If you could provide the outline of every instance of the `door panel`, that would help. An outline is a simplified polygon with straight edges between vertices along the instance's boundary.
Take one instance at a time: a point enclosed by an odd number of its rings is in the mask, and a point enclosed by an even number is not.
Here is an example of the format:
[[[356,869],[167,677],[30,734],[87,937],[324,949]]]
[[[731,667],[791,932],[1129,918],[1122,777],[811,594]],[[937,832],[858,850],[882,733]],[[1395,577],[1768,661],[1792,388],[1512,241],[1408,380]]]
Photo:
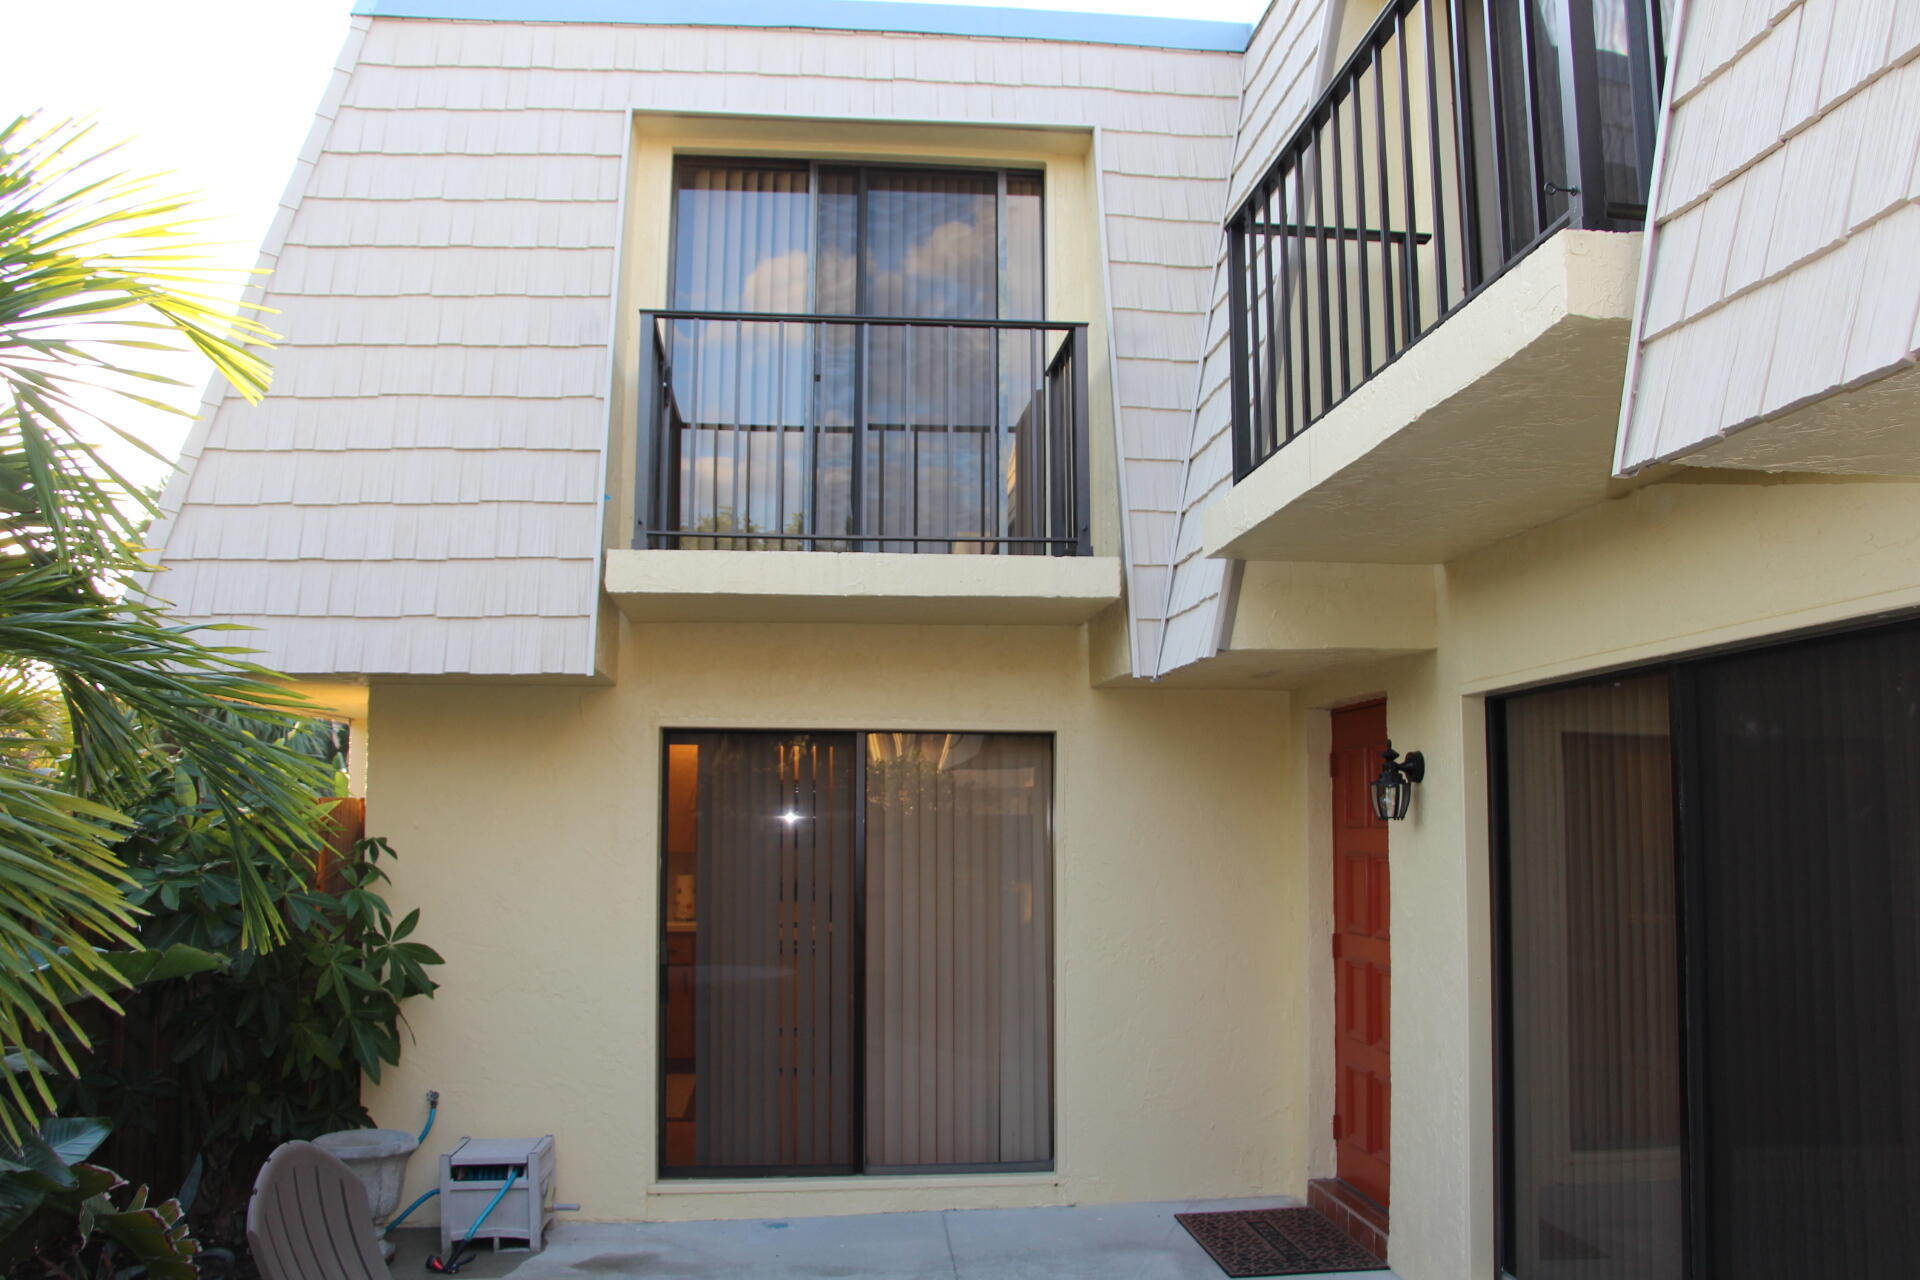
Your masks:
[[[670,747],[670,768],[692,771],[692,928],[670,928],[667,1028],[670,1042],[680,1021],[692,1022],[692,1054],[677,1063],[669,1055],[666,1085],[667,1165],[722,1172],[853,1171],[856,1158],[854,923],[856,779],[853,735],[746,733],[687,734]],[[684,953],[691,938],[691,973],[673,974],[676,949]],[[688,786],[683,777],[669,777],[669,795]]]
[[[1506,846],[1504,1085],[1512,1119],[1502,1136],[1508,1189],[1501,1222],[1505,1267],[1519,1280],[1678,1280],[1682,1273],[1680,996],[1668,680],[1657,675],[1522,695],[1502,707]]]
[[[866,1170],[873,1173],[975,1168],[1046,1168],[1052,1158],[1052,874],[1048,846],[1051,805],[1051,744],[1041,736],[1009,734],[878,733],[867,735],[866,796]]]
[[[1390,1025],[1390,892],[1386,825],[1373,815],[1368,784],[1377,774],[1387,738],[1384,703],[1338,711],[1333,714],[1332,789],[1333,793],[1334,919],[1336,1098],[1335,1131],[1339,1177],[1384,1207],[1388,1204],[1391,1118]]]
[[[1702,1034],[1690,1047],[1701,1105],[1702,1218],[1716,1276],[1749,1280],[1833,1280],[1914,1275],[1920,1249],[1920,838],[1920,631],[1908,626],[1723,658],[1680,674],[1692,786],[1682,816],[1692,871],[1687,924],[1701,980],[1694,990]]]

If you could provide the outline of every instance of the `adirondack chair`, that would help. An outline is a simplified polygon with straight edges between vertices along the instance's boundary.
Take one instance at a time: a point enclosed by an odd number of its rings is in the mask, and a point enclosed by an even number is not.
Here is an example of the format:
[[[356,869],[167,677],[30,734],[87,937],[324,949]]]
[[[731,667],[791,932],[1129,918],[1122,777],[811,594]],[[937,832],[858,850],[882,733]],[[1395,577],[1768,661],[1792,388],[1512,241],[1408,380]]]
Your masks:
[[[247,1212],[247,1238],[254,1259],[265,1280],[392,1280],[372,1231],[372,1211],[362,1182],[343,1162],[311,1142],[295,1141],[283,1144],[272,1153],[258,1175]]]

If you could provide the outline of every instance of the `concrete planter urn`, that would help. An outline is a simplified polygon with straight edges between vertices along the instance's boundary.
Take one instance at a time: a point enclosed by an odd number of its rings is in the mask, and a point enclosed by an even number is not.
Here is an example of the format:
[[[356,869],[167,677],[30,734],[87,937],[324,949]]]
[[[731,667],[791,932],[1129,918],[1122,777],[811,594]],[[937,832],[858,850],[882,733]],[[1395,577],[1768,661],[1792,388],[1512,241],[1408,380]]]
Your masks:
[[[391,1259],[395,1247],[384,1239],[384,1226],[399,1208],[408,1160],[419,1144],[415,1134],[393,1129],[357,1129],[332,1132],[315,1138],[314,1143],[345,1163],[359,1178],[366,1189],[372,1210],[373,1231],[385,1257]]]

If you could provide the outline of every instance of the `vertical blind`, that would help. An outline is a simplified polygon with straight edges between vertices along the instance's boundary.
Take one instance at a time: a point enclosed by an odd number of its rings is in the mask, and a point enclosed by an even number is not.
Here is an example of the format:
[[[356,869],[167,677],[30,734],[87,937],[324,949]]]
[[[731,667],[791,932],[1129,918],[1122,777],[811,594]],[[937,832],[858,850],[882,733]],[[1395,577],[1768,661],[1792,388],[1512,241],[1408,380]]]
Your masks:
[[[867,999],[868,1168],[1035,1164],[1051,1157],[1051,861],[1049,853],[1050,753],[1044,739],[1003,735],[870,734],[867,759],[867,894],[869,927]]]
[[[730,732],[670,735],[668,797],[694,790],[693,981],[668,984],[663,1024],[692,1020],[693,1059],[670,1062],[662,1090],[663,1119],[692,1141],[669,1145],[668,1171],[733,1174],[1046,1166],[1052,1155],[1052,742],[1043,736],[939,733],[797,734]]]
[[[812,341],[806,329],[759,322],[725,326],[682,320],[669,327],[675,402],[686,422],[679,505],[687,529],[707,533],[786,533],[809,502],[804,453],[794,445],[804,431],[814,386]],[[672,299],[674,309],[787,314],[806,310],[811,287],[813,213],[807,166],[703,160],[682,162],[677,169]]]
[[[683,161],[677,169],[672,301],[675,309],[768,312],[795,312],[807,309],[811,231],[809,170],[804,166],[716,161]]]
[[[707,1167],[738,1168],[845,1166],[853,1160],[848,1126],[853,1104],[855,786],[852,744],[843,738],[718,733],[693,739],[697,752],[695,1040],[694,1102],[696,1163]]]
[[[1041,175],[1020,170],[867,168],[772,161],[688,158],[676,164],[671,296],[673,309],[929,318],[1038,320],[1044,317]]]

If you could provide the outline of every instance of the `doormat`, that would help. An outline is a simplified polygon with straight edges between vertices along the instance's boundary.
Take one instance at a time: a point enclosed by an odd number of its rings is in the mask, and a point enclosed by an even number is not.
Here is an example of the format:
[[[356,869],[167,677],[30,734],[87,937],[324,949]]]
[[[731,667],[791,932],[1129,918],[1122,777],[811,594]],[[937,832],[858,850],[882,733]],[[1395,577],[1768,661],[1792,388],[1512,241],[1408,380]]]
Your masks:
[[[1284,1208],[1176,1214],[1176,1219],[1230,1277],[1294,1276],[1384,1269],[1385,1263],[1364,1250],[1313,1208]]]

